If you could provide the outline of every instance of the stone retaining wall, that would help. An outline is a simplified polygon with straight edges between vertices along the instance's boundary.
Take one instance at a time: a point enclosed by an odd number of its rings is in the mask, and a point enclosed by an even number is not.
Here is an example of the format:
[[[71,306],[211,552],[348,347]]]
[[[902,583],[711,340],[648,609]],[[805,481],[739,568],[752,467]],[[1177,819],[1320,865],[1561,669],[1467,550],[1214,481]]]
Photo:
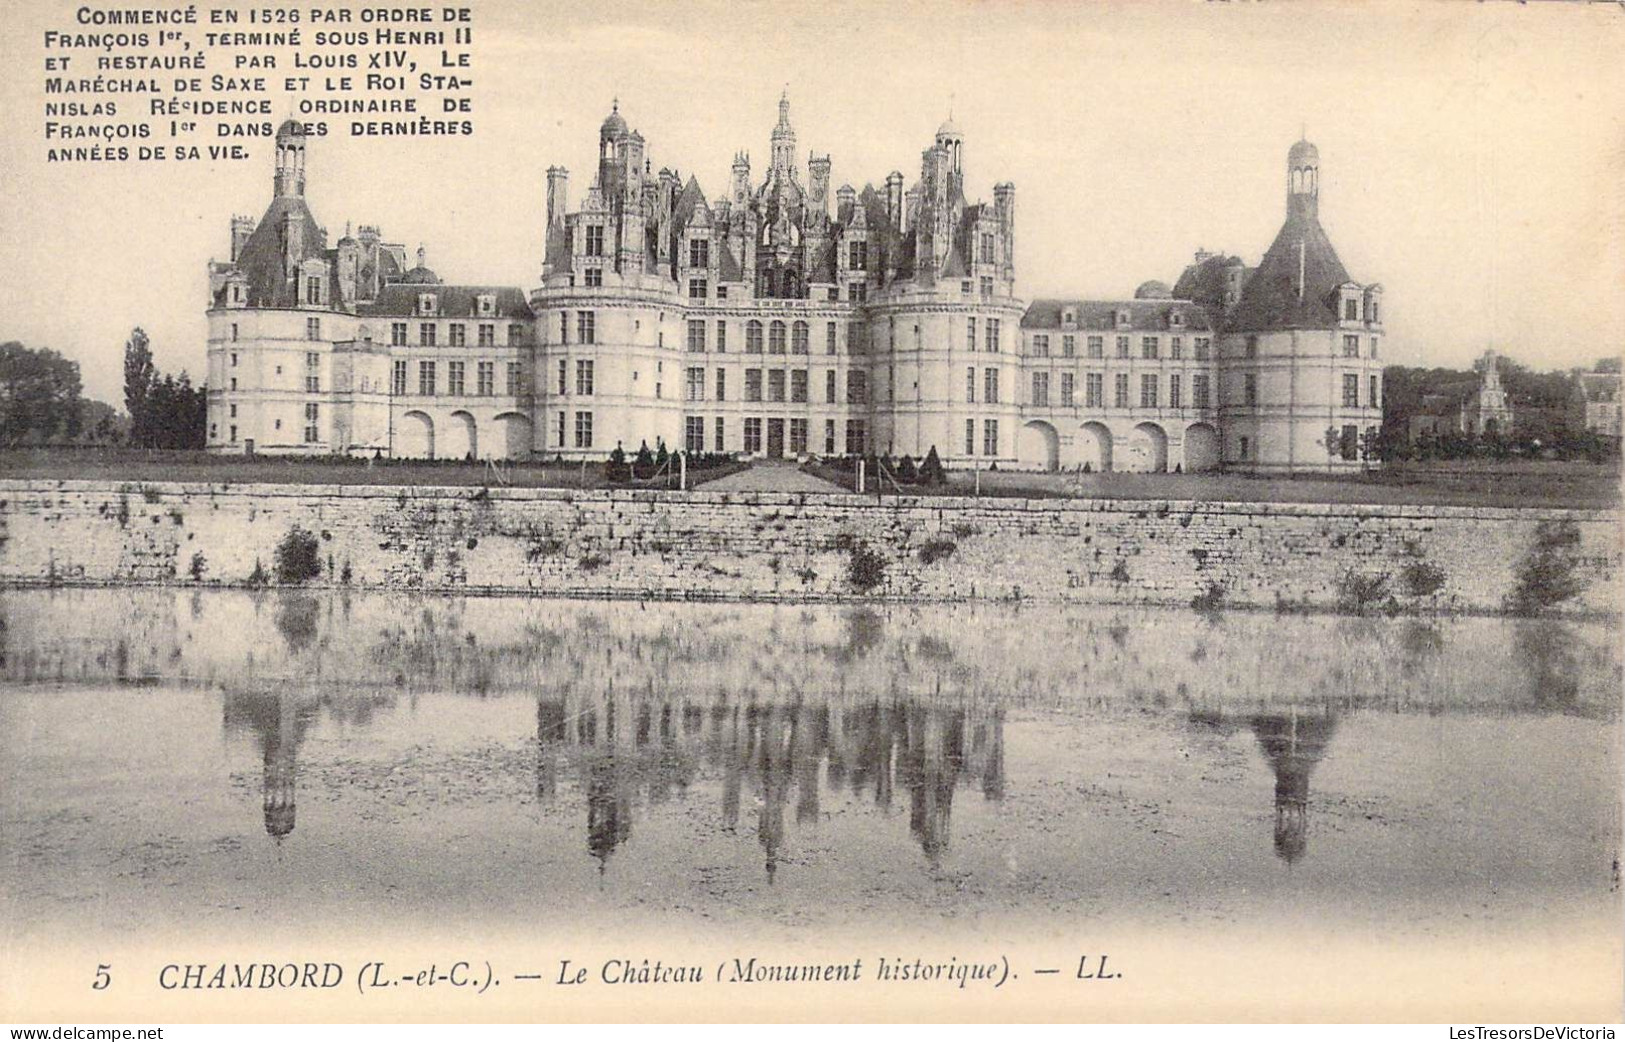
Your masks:
[[[886,499],[792,494],[146,483],[0,481],[0,582],[12,584],[243,584],[262,574],[274,582],[277,547],[297,525],[316,536],[321,584],[447,591],[686,599],[817,600],[843,599],[974,600],[996,599],[1359,610],[1494,612],[1522,603],[1561,613],[1618,612],[1621,554],[1617,511],[1101,500],[925,498]]]

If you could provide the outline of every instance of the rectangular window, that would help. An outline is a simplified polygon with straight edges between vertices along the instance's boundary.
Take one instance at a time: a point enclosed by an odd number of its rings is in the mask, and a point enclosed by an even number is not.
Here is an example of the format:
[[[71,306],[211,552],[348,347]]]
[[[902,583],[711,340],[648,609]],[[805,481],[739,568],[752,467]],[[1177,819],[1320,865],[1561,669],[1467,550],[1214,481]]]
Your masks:
[[[972,404],[976,402],[977,371],[975,367],[966,367],[966,402]]]
[[[792,418],[789,422],[789,451],[791,455],[802,456],[808,454],[808,421],[804,418]]]
[[[585,255],[592,257],[600,257],[604,255],[604,226],[593,224],[586,227]]]
[[[238,354],[235,352],[230,352],[230,367],[237,367],[239,360]]]
[[[577,342],[581,344],[595,344],[595,313],[591,311],[579,311],[577,315]]]
[[[481,396],[491,396],[495,394],[494,362],[488,361],[480,361],[477,365],[477,393]]]
[[[1093,359],[1098,359],[1103,358],[1103,346],[1104,338],[1101,336],[1088,336],[1086,340],[1086,357]]]
[[[715,350],[719,353],[725,353],[727,349],[727,327],[726,322],[722,320],[718,320],[715,325]]]
[[[1062,407],[1071,407],[1075,405],[1075,374],[1068,372],[1061,374],[1061,386],[1060,391]]]
[[[420,323],[420,346],[436,346],[436,323]]]
[[[1375,409],[1380,408],[1380,377],[1373,373],[1369,378],[1368,408]]]
[[[1357,408],[1359,403],[1359,374],[1347,373],[1343,375],[1343,386],[1342,403],[1345,408]]]
[[[1210,377],[1204,373],[1193,376],[1193,406],[1198,409],[1208,409],[1211,405],[1211,398]]]
[[[861,304],[866,302],[867,294],[867,285],[863,282],[852,282],[849,288],[850,298],[851,301]]]
[[[987,351],[995,353],[1001,350],[1001,323],[999,319],[988,318],[986,322],[986,333],[985,342]]]
[[[981,253],[981,261],[984,263],[992,263],[996,260],[994,247],[995,239],[994,235],[990,233],[982,233],[980,237]]]
[[[714,451],[720,453],[725,451],[725,418],[720,416],[715,419],[714,428]]]
[[[790,400],[794,403],[807,403],[809,399],[808,382],[808,371],[804,369],[791,370]]]
[[[756,454],[762,451],[762,419],[758,417],[746,417],[744,421],[743,449],[748,454]]]
[[[1117,373],[1114,378],[1114,408],[1129,408],[1129,375],[1125,373]]]
[[[861,419],[849,419],[846,424],[846,451],[848,455],[860,455],[865,452],[866,442],[866,422]]]
[[[466,346],[466,326],[462,323],[450,323],[448,329],[450,346],[455,346],[457,347]]]
[[[848,267],[855,270],[865,270],[867,258],[867,242],[859,241],[849,243],[849,259]]]
[[[465,363],[461,361],[450,361],[447,368],[448,374],[448,394],[455,396],[460,396],[464,394]]]
[[[708,290],[707,280],[703,279],[690,279],[688,285],[688,295],[691,300],[703,300],[707,298]]]
[[[1344,425],[1341,429],[1339,443],[1340,453],[1342,460],[1351,461],[1358,459],[1358,433],[1356,425]]]
[[[977,349],[977,319],[974,317],[967,318],[966,337],[966,350],[974,353]]]
[[[1194,358],[1199,361],[1204,361],[1209,359],[1211,350],[1211,338],[1197,337],[1194,341]]]
[[[321,303],[320,295],[321,283],[320,277],[307,277],[306,284],[306,303],[319,304]]]
[[[847,375],[847,403],[852,404],[865,404],[868,399],[867,372],[862,370],[850,370]]]
[[[1042,335],[1034,335],[1032,339],[1032,355],[1035,357],[1049,357],[1049,336],[1040,334]]]
[[[1244,357],[1249,358],[1256,358],[1258,353],[1258,337],[1255,335],[1248,335],[1245,340],[1244,345]]]
[[[1034,372],[1032,376],[1032,405],[1036,407],[1047,407],[1049,403],[1049,372]]]
[[[601,288],[603,284],[603,271],[601,267],[594,266],[590,266],[585,268],[583,272],[584,282],[584,286],[588,288]]]
[[[590,395],[594,394],[595,370],[595,363],[591,360],[576,360],[576,367],[575,394],[580,395]]]
[[[745,369],[745,389],[744,400],[748,402],[760,402],[762,398],[762,369]]]
[[[1173,359],[1182,359],[1184,355],[1183,348],[1183,338],[1179,336],[1174,336],[1170,338],[1169,347],[1169,357]]]
[[[418,395],[423,396],[431,396],[435,394],[436,380],[435,363],[431,361],[420,361],[419,368],[419,380]]]
[[[975,454],[976,422],[974,419],[965,419],[965,430],[964,451],[965,455],[970,456]]]
[[[1141,381],[1140,406],[1144,408],[1156,408],[1158,404],[1158,377],[1154,374],[1143,374]]]
[[[524,385],[520,362],[508,362],[506,367],[507,395],[521,395],[524,390]]]
[[[997,456],[999,452],[998,421],[992,419],[984,420],[983,429],[983,453],[987,456]]]
[[[835,421],[827,418],[824,422],[824,451],[826,455],[832,455],[836,453],[836,434]]]
[[[779,321],[775,321],[770,324],[769,331],[769,353],[782,354],[786,353],[786,331],[785,324]]]
[[[557,419],[556,434],[556,446],[561,449],[567,445],[567,414],[563,411],[559,411],[556,415]]]
[[[703,417],[686,417],[685,422],[685,451],[691,454],[704,453],[705,434]]]
[[[826,370],[825,389],[825,402],[831,404],[836,403],[837,389],[837,375],[835,370]]]
[[[706,348],[706,322],[701,319],[690,319],[687,323],[687,350],[691,352],[704,352]]]
[[[1125,335],[1116,337],[1116,357],[1125,359],[1130,357],[1130,337]]]
[[[1142,337],[1142,359],[1153,360],[1159,358],[1159,338],[1155,336]]]
[[[1356,335],[1345,335],[1343,338],[1343,357],[1348,358],[1357,358],[1359,355],[1359,346],[1360,338]]]
[[[726,370],[720,367],[716,369],[715,382],[715,400],[720,402],[726,400]]]
[[[1086,373],[1086,383],[1085,408],[1100,408],[1103,404],[1103,374],[1096,372]]]
[[[568,361],[560,358],[557,362],[557,368],[556,372],[557,378],[556,386],[558,395],[562,396],[568,394]]]
[[[593,446],[593,413],[589,411],[576,411],[575,416],[575,448],[580,449],[587,449]]]
[[[810,353],[810,336],[808,323],[799,321],[792,326],[792,340],[791,347],[792,353],[805,355]]]
[[[1369,357],[1374,359],[1378,357],[1378,337],[1374,336],[1370,338],[1370,348]]]
[[[391,324],[391,344],[394,346],[405,346],[407,342],[407,336],[408,324],[404,322],[395,322]]]
[[[709,267],[709,240],[697,238],[690,240],[689,245],[690,249],[689,266],[696,268],[704,268]]]
[[[685,393],[685,400],[692,402],[704,401],[705,379],[705,371],[703,367],[690,367],[686,370]]]
[[[306,340],[317,340],[321,339],[320,319],[312,317],[306,319]]]
[[[826,355],[832,356],[837,354],[837,325],[833,321],[826,324]]]
[[[408,372],[408,362],[404,360],[397,360],[393,362],[392,373],[391,393],[395,395],[405,395],[407,390]]]
[[[1177,373],[1169,376],[1169,394],[1168,403],[1171,408],[1177,409],[1182,407],[1182,395],[1181,378]]]
[[[490,347],[495,346],[494,331],[494,324],[488,323],[479,323],[477,334],[478,346],[485,347]]]
[[[305,416],[306,424],[304,432],[304,442],[309,443],[316,443],[319,439],[318,425],[319,415],[319,406],[315,403],[308,403],[305,408]]]
[[[746,353],[759,354],[763,352],[763,328],[760,321],[752,320],[747,325]]]
[[[728,289],[727,285],[719,284],[716,290],[716,299],[720,301],[728,299]]]
[[[979,281],[981,296],[984,298],[992,298],[994,291],[994,279],[990,276],[982,276]]]
[[[1067,358],[1072,358],[1076,356],[1076,339],[1075,335],[1063,335],[1063,356]]]
[[[507,342],[511,345],[515,345],[529,342],[529,337],[525,325],[518,323],[513,323],[508,325],[507,330]]]
[[[1250,406],[1256,406],[1258,401],[1257,374],[1244,374],[1244,404]]]
[[[1359,302],[1355,299],[1351,298],[1344,301],[1344,317],[1345,321],[1359,321]]]
[[[785,402],[786,382],[785,371],[781,369],[773,369],[768,372],[768,400],[774,402]]]

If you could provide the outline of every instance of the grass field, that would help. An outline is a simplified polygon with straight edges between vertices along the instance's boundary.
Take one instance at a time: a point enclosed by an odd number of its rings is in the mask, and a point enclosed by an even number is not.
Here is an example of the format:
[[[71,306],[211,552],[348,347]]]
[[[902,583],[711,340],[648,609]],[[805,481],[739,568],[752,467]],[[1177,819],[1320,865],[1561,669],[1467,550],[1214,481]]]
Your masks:
[[[1009,497],[1083,497],[1214,501],[1609,508],[1620,504],[1620,472],[1617,464],[1475,461],[1398,465],[1367,474],[1345,476],[1255,477],[1233,474],[1039,474],[1015,472],[950,472],[948,486],[931,489],[903,486],[908,495],[981,495]],[[226,484],[262,483],[475,486],[507,484],[516,487],[605,488],[604,465],[502,464],[499,477],[485,464],[419,461],[293,460],[270,457],[225,457],[196,452],[102,451],[35,449],[0,452],[0,477],[45,480],[180,481]],[[724,467],[690,474],[697,485],[738,468]],[[814,466],[812,472],[850,486],[851,478],[831,468]],[[663,480],[637,487],[664,487]]]

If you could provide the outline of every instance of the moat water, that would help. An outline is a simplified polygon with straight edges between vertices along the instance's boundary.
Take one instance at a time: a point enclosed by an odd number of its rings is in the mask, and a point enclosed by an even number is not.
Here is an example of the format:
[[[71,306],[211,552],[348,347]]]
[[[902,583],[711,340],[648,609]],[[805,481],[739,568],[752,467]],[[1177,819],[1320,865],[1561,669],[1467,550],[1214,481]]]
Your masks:
[[[0,851],[9,931],[23,939],[66,929],[265,929],[407,920],[538,927],[571,922],[760,925],[792,930],[895,924],[1331,922],[1423,932],[1471,923],[1516,927],[1557,915],[1616,922],[1619,913],[1621,660],[1613,624],[1495,619],[1363,619],[1004,605],[893,607],[652,604],[366,594],[130,589],[0,591]]]

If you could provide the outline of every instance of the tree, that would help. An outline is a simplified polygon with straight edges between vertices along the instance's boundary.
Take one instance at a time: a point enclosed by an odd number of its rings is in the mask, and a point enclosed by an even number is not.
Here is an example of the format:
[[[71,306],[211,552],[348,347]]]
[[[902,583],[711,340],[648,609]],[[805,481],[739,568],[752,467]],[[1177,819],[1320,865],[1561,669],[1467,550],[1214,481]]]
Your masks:
[[[124,389],[126,410],[131,420],[129,437],[131,445],[146,446],[151,438],[152,414],[150,400],[157,376],[147,336],[140,327],[135,327],[126,343],[124,358]]]
[[[654,475],[655,467],[654,457],[646,442],[643,441],[635,458],[633,466],[633,475],[640,479],[646,479]]]
[[[919,479],[922,484],[930,486],[946,484],[946,476],[934,443],[930,448],[920,468]]]
[[[15,446],[30,437],[48,441],[60,432],[71,438],[79,433],[81,384],[78,364],[49,349],[30,349],[15,340],[0,345],[0,445]]]

